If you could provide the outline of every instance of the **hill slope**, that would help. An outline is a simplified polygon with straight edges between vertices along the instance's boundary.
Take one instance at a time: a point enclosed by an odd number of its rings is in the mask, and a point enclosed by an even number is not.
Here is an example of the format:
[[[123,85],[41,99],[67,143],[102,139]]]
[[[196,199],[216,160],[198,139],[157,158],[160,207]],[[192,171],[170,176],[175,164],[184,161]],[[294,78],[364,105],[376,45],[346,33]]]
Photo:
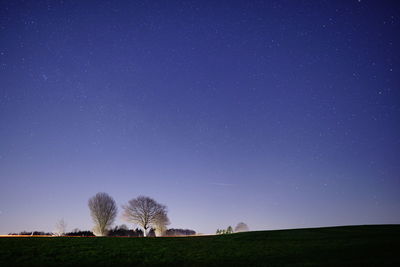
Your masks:
[[[372,225],[370,226],[354,226],[268,231],[251,232],[220,236],[211,236],[178,238],[70,238],[34,237],[17,238],[0,238],[0,266],[30,266],[35,265],[40,266],[65,265],[69,266],[96,265],[104,266],[111,265],[125,266],[140,265],[165,265],[206,266],[235,265],[250,266],[390,266],[400,266],[400,225]]]

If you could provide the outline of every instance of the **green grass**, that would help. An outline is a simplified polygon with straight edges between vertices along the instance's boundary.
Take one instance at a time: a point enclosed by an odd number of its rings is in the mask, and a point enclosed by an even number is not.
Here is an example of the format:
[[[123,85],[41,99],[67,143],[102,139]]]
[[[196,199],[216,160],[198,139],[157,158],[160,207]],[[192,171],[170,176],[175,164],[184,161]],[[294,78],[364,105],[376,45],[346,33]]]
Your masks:
[[[370,226],[355,226],[320,228],[251,232],[220,236],[153,238],[91,238],[19,237],[10,237],[0,238],[0,266],[107,266],[111,265],[120,266],[146,266],[150,265],[191,266],[218,266],[222,265],[233,266],[379,266],[400,266],[400,225],[372,225]]]

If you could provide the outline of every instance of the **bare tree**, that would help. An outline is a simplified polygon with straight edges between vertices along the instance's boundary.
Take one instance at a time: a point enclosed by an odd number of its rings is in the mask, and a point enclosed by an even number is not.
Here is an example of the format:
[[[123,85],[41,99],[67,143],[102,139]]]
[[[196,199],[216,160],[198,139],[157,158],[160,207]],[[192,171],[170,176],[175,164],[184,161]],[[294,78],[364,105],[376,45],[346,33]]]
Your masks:
[[[160,204],[153,199],[149,197],[144,196],[140,196],[136,198],[129,201],[127,205],[123,205],[124,212],[123,217],[129,222],[136,224],[140,226],[144,229],[144,236],[147,236],[147,231],[151,226],[156,227],[157,222],[164,214],[166,218],[167,211],[165,205]]]
[[[167,225],[171,224],[170,223],[169,219],[166,213],[164,212],[160,212],[155,218],[154,222],[153,227],[155,230],[156,237],[157,236],[163,236],[165,233],[167,229]]]
[[[242,232],[249,231],[249,227],[247,226],[248,225],[242,222],[240,222],[240,224],[239,222],[235,228],[235,232]]]
[[[89,199],[88,205],[91,213],[91,216],[95,225],[93,229],[93,233],[97,236],[106,236],[109,228],[110,228],[114,221],[116,217],[117,213],[117,207],[115,202],[113,198],[106,193],[97,193],[96,195]]]
[[[63,220],[65,219],[63,219],[59,220],[56,224],[55,235],[60,236],[64,235],[66,232],[67,225],[65,221]]]

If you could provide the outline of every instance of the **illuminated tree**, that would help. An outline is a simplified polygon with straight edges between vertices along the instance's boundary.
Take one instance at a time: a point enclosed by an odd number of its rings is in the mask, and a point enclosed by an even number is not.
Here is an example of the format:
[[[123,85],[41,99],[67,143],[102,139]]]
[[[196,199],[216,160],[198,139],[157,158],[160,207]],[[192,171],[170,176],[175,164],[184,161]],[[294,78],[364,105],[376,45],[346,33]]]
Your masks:
[[[106,236],[109,229],[113,223],[117,214],[117,207],[115,202],[113,198],[106,193],[98,193],[89,200],[88,204],[91,214],[91,216],[95,225],[93,229],[93,233],[97,236]]]
[[[226,234],[230,234],[233,233],[233,230],[231,226],[227,226],[229,227],[226,229]]]
[[[166,217],[167,211],[165,205],[160,204],[153,199],[149,197],[144,196],[140,196],[136,198],[129,201],[127,205],[123,205],[124,213],[123,215],[126,221],[136,224],[142,227],[144,231],[143,232],[145,237],[147,235],[147,231],[151,226],[155,228],[157,227],[157,223],[163,221],[164,223],[169,222],[168,218]]]
[[[240,224],[239,222],[235,228],[235,232],[242,232],[249,231],[249,229],[248,225],[242,222],[240,222]]]
[[[155,235],[158,236],[163,236],[165,233],[167,229],[167,225],[171,224],[170,223],[169,219],[166,213],[164,212],[160,212],[155,218],[154,220],[153,227],[155,230]]]
[[[56,224],[56,228],[55,233],[57,236],[61,236],[65,234],[66,233],[66,229],[67,225],[65,221],[63,220],[65,219],[63,219],[59,220]]]

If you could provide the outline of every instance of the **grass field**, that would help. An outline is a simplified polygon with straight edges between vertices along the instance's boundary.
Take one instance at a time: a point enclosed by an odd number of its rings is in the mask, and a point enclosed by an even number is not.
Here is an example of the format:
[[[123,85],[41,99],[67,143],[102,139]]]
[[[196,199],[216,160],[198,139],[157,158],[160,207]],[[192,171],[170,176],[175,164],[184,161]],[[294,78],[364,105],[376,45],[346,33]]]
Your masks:
[[[174,266],[280,266],[400,266],[400,225],[371,225],[287,230],[250,232],[219,236],[147,238],[130,238],[116,237],[112,238],[76,237],[8,237],[0,238],[0,266],[108,266],[112,265],[119,266],[167,265]]]

